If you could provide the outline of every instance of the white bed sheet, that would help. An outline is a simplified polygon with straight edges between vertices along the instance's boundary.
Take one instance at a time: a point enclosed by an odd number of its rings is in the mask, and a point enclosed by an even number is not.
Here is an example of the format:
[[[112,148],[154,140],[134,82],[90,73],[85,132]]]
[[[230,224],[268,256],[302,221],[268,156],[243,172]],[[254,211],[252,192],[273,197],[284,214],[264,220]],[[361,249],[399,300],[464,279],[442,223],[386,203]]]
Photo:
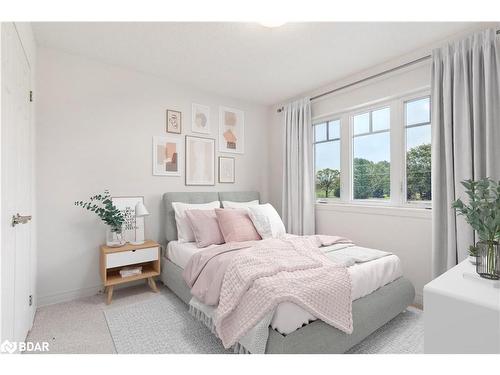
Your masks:
[[[195,242],[180,243],[177,241],[170,241],[167,246],[166,254],[167,258],[171,260],[175,264],[183,269],[185,268],[191,256],[198,252],[217,245],[211,245],[207,247],[203,248],[198,248]]]
[[[391,254],[384,257],[363,263],[358,263],[348,268],[351,279],[353,301],[369,294],[402,276],[402,269],[400,259],[395,255]],[[272,328],[283,334],[288,334],[316,319],[313,315],[306,311],[302,308],[290,302],[283,302],[278,305],[271,323]],[[198,248],[195,243],[180,243],[176,241],[172,241],[168,243],[166,255],[173,263],[184,269],[192,255],[207,248]]]

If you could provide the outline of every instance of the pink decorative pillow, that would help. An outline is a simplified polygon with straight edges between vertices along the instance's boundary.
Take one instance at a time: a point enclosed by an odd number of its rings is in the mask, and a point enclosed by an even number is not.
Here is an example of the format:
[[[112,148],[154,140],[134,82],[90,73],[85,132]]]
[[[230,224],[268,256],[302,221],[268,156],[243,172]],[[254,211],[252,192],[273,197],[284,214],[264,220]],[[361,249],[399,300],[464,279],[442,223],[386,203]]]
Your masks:
[[[202,248],[214,244],[220,244],[224,243],[224,238],[220,230],[216,214],[214,210],[201,210],[195,209],[193,210],[187,210],[185,213],[188,219],[196,241],[197,247]]]
[[[247,209],[217,209],[215,211],[221,232],[224,238],[225,242],[238,242],[254,240],[261,240],[261,237],[256,230],[248,214]]]

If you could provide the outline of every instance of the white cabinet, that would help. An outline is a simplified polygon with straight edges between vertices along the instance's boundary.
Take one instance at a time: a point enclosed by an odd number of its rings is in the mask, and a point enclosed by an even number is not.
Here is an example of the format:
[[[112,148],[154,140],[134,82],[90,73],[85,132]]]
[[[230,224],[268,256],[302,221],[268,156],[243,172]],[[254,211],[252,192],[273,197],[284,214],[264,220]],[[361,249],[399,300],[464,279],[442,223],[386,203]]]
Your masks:
[[[475,277],[475,266],[466,260],[424,286],[424,353],[500,353],[500,284],[496,281],[484,280]]]

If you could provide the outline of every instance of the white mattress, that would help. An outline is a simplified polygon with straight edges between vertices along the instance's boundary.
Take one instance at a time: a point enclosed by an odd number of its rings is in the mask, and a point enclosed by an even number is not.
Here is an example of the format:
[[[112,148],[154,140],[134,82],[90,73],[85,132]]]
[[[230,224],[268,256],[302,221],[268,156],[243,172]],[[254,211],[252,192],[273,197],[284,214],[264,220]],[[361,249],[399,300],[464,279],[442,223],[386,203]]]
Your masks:
[[[351,278],[352,290],[352,299],[353,301],[369,294],[402,276],[402,270],[400,259],[395,255],[392,254],[387,256],[364,263],[359,263],[347,268]],[[316,319],[314,316],[300,307],[290,302],[284,302],[278,305],[271,323],[272,328],[283,334],[288,334],[296,330],[306,324]],[[195,243],[180,243],[176,241],[172,241],[168,243],[166,255],[173,263],[184,269],[191,256],[197,252],[207,248],[198,248]]]

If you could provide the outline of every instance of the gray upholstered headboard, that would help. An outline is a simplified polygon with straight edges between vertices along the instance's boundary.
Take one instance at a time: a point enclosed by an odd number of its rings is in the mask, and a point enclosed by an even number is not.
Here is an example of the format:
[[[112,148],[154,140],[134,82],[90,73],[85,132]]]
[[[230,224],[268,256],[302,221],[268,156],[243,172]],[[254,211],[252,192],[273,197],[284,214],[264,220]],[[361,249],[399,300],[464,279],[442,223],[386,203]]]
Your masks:
[[[259,192],[168,192],[163,195],[163,201],[165,206],[166,220],[165,234],[167,242],[177,240],[177,232],[175,218],[175,214],[171,202],[197,203],[207,203],[218,200],[221,201],[225,200],[230,201],[244,202],[254,200],[259,200]]]
[[[249,191],[251,192],[219,192],[218,194],[220,202],[225,201],[246,202],[255,200],[259,200],[260,202],[259,192],[253,192]]]

